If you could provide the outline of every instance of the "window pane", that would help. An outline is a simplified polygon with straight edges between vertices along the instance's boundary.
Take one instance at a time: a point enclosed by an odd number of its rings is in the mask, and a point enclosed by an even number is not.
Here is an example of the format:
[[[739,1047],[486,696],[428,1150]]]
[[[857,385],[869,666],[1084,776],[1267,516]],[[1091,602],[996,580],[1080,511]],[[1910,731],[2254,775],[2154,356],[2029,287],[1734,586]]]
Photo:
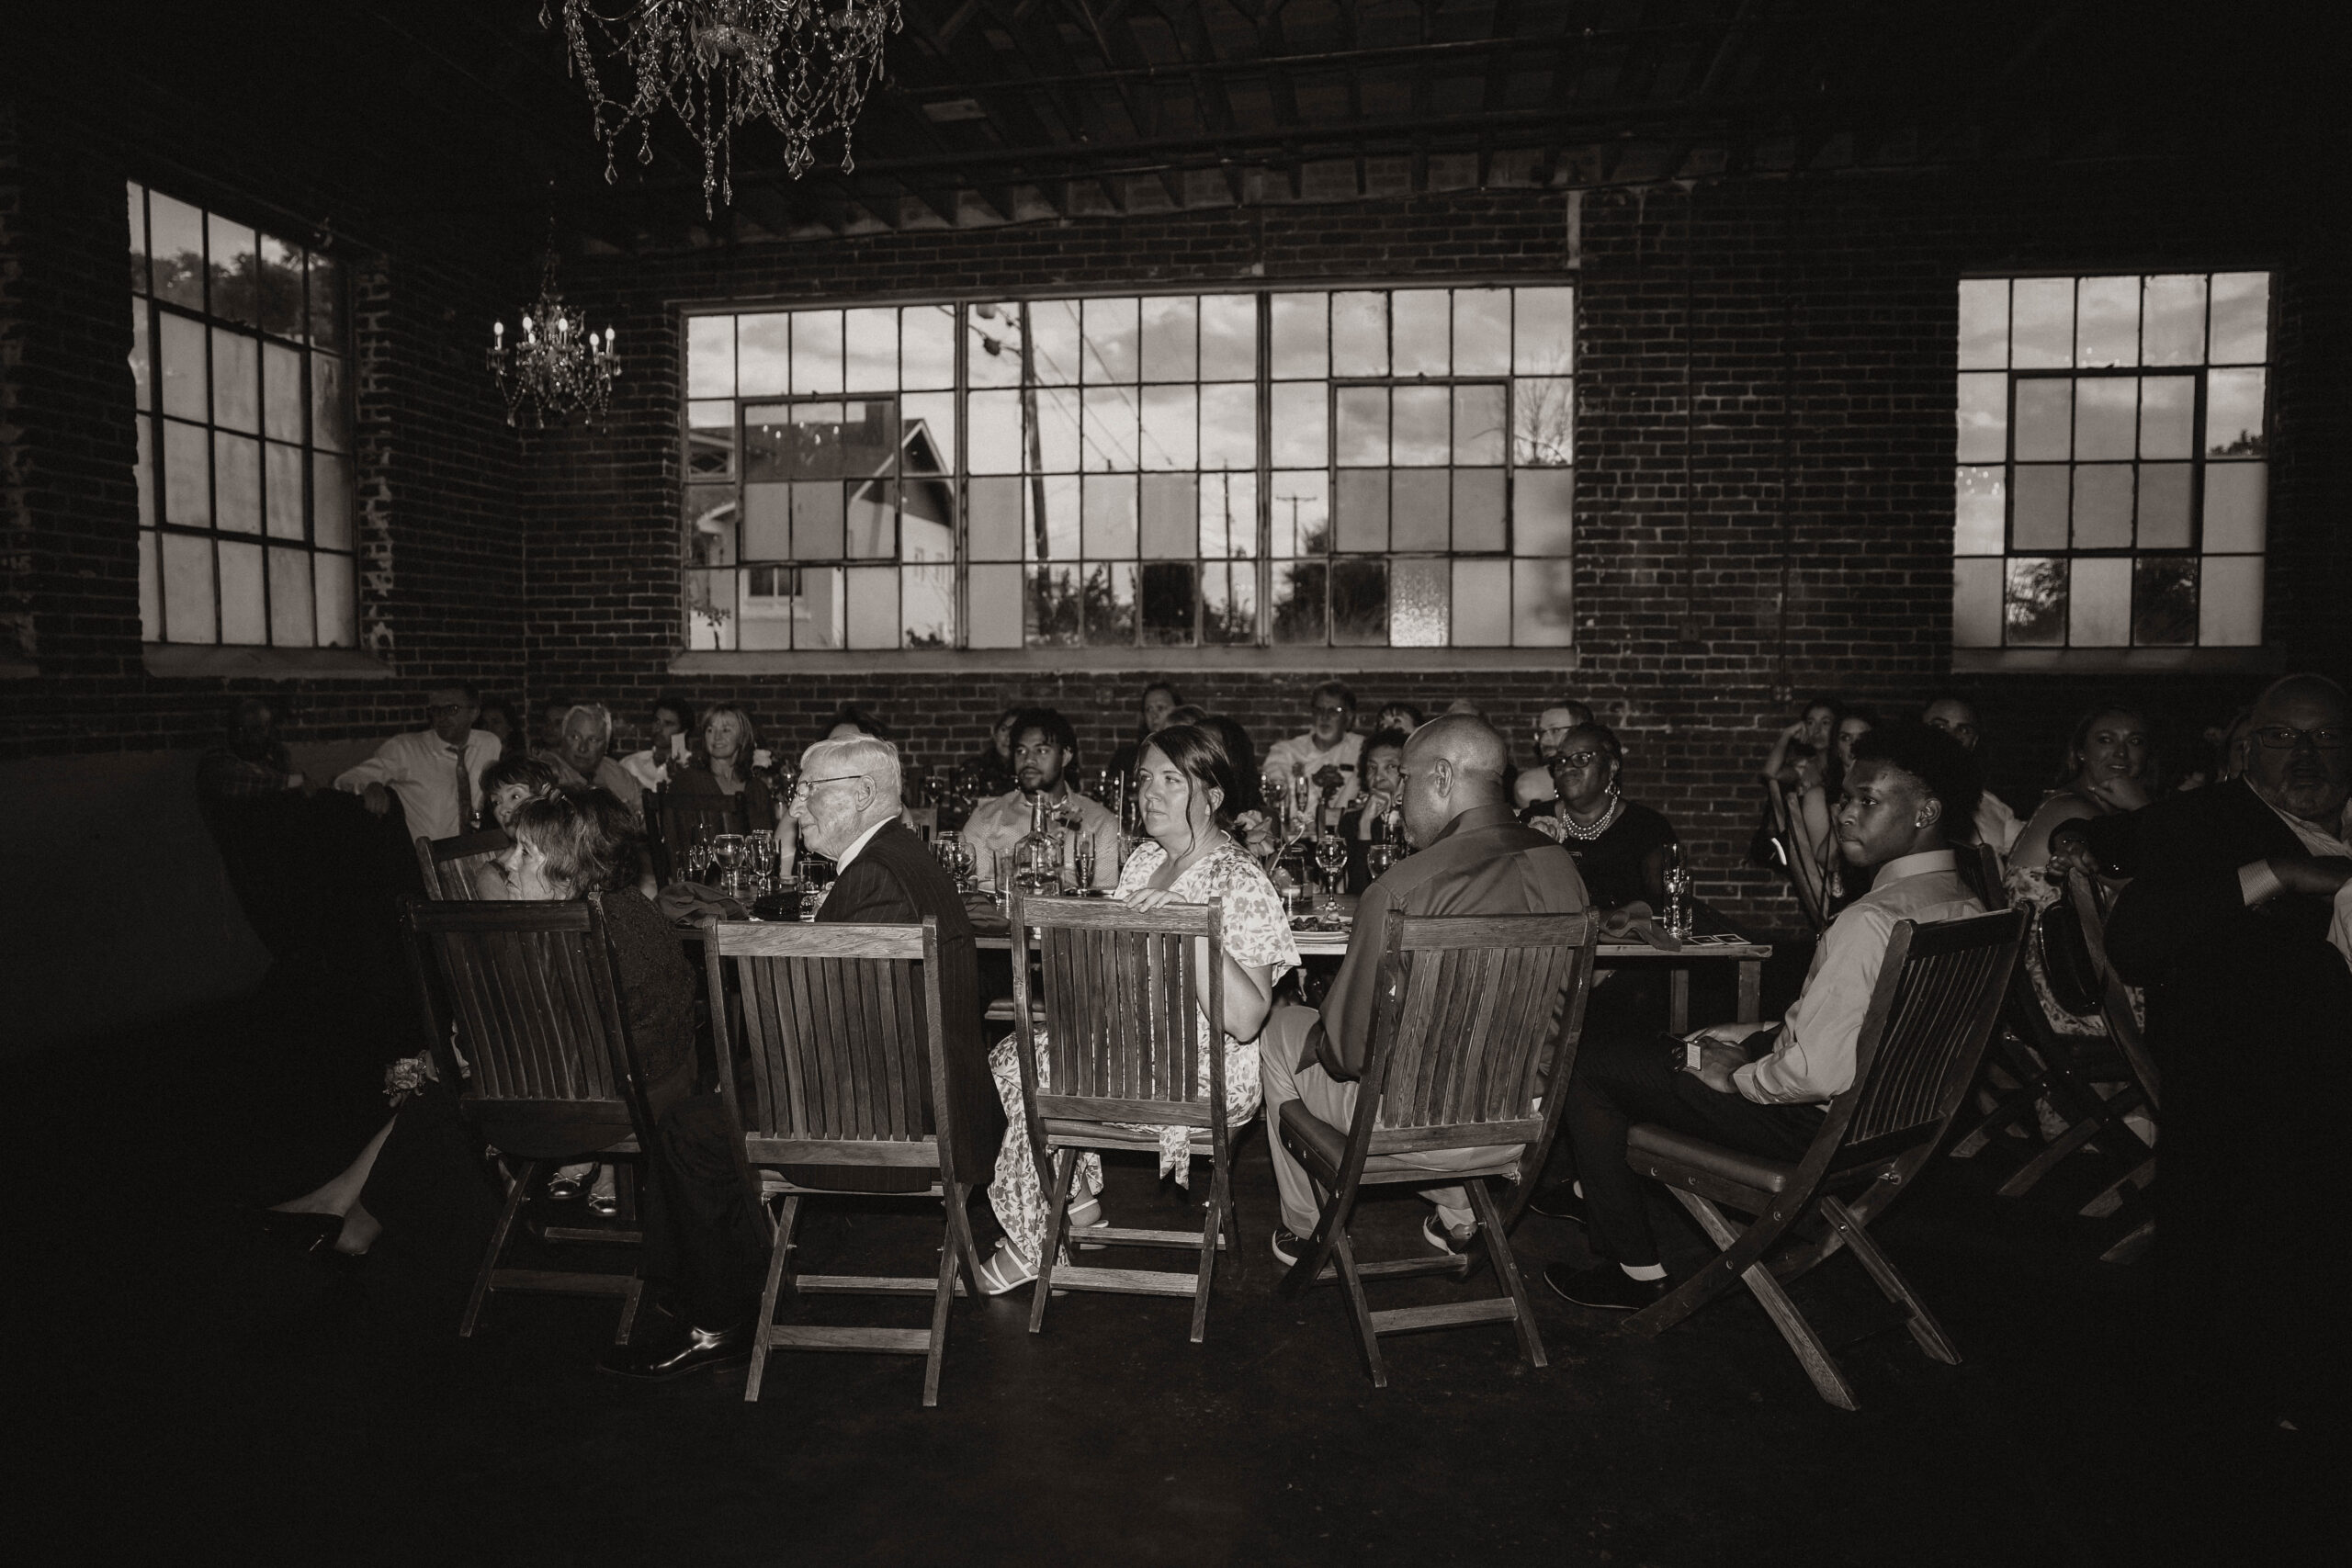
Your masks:
[[[2248,647],[2260,644],[2264,597],[2263,558],[2252,556],[2208,557],[2202,561],[2199,612],[2199,641],[2205,646]]]
[[[2139,471],[2136,542],[2141,548],[2185,549],[2190,547],[2190,495],[2193,469],[2188,463],[2143,465]]]
[[[214,440],[215,524],[221,529],[243,533],[260,533],[262,525],[260,443],[255,439],[215,432]]]
[[[1144,468],[1164,470],[1193,468],[1197,461],[1198,393],[1193,385],[1150,386],[1142,389],[1141,462]]]
[[[2132,539],[2132,469],[2130,464],[2085,465],[2075,469],[2073,520],[2073,544],[2076,549],[2126,548]]]
[[[1016,473],[1023,466],[1023,446],[1021,416],[1021,394],[1016,391],[974,391],[967,399],[969,468],[973,473]]]
[[[2014,472],[2015,499],[2011,547],[2025,550],[2064,549],[2068,536],[2070,471],[2064,466],[2018,467]]]
[[[1142,300],[1140,378],[1147,382],[1194,381],[1198,374],[1199,303],[1193,296],[1164,296]]]
[[[1017,478],[989,479],[974,478],[968,484],[968,547],[970,558],[976,561],[1016,561],[1023,558],[1023,480]]]
[[[2134,455],[2137,412],[2137,380],[2130,378],[2085,378],[2076,382],[2075,456],[2081,460],[2128,458]]]
[[[1044,472],[1070,472],[1079,469],[1086,439],[1080,394],[1077,389],[1046,388],[1028,393],[1032,412],[1025,462]],[[1107,462],[1097,458],[1085,465],[1098,469],[1108,466]]]
[[[899,646],[899,571],[896,566],[854,568],[846,570],[847,646],[854,649],[894,649]]]
[[[206,430],[167,419],[164,423],[164,520],[184,525],[207,526],[211,519],[209,479],[209,443]]]
[[[800,561],[838,559],[845,554],[845,516],[843,488],[837,482],[807,479],[790,484],[791,537],[791,558]]]
[[[956,582],[953,564],[942,565],[909,565],[900,570],[900,613],[906,648],[945,649],[955,646],[956,626],[954,598]]]
[[[1505,559],[1487,560],[1456,560],[1452,563],[1452,607],[1451,641],[1455,647],[1508,647],[1510,639],[1510,563]]]
[[[144,188],[134,182],[125,182],[129,226],[131,286],[135,293],[144,295],[150,288],[147,262],[148,251]]]
[[[691,397],[729,397],[735,394],[734,333],[735,317],[720,316],[688,316],[686,322],[687,343],[686,394]]]
[[[1075,476],[1051,476],[1031,482],[1025,496],[1029,508],[1024,542],[1033,558],[1057,561],[1074,560],[1080,556],[1080,480]],[[1042,528],[1035,511],[1042,504],[1046,513]]]
[[[1137,552],[1136,479],[1130,475],[1089,475],[1083,481],[1082,526],[1082,554],[1089,558],[1132,559]]]
[[[260,429],[259,345],[257,339],[216,328],[211,331],[213,419],[218,425],[252,434]]]
[[[951,388],[954,384],[955,314],[952,305],[910,307],[901,313],[900,386],[910,389]]]
[[[734,571],[688,571],[684,574],[684,591],[686,608],[688,649],[699,650],[728,650],[735,648],[737,628]]]
[[[2206,323],[2206,278],[2201,275],[2167,275],[2145,279],[2143,363],[2154,366],[2188,366],[2202,362]]]
[[[1958,363],[1961,368],[2004,368],[2007,366],[2009,288],[2007,279],[1972,279],[1960,282]]]
[[[2260,369],[2214,370],[2208,375],[2207,451],[2211,457],[2263,456],[2267,449],[2264,430],[2264,371]]]
[[[683,509],[687,564],[700,567],[733,565],[739,558],[737,546],[738,504],[731,488],[691,487],[684,493]]]
[[[314,454],[312,464],[312,513],[314,546],[344,551],[352,548],[352,520],[353,491],[349,458],[325,454]]]
[[[301,384],[302,356],[300,351],[275,344],[264,344],[262,351],[263,389],[262,395],[264,433],[277,440],[300,443],[303,438],[303,392]]]
[[[1954,550],[1960,556],[1998,555],[2004,550],[2006,532],[2006,472],[1998,466],[1959,468],[1956,481]]]
[[[1199,373],[1202,380],[1253,380],[1257,373],[1257,321],[1255,298],[1250,295],[1207,296],[1199,300],[1200,321]]]
[[[1521,379],[1514,384],[1514,462],[1523,466],[1566,466],[1573,461],[1574,430],[1573,382],[1566,378]]]
[[[967,308],[967,378],[972,387],[1007,387],[1019,385],[1021,335],[1018,309],[1011,304],[976,304]]]
[[[141,568],[141,612],[143,641],[161,642],[165,640],[163,620],[163,587],[157,533],[151,529],[141,529],[139,536]]]
[[[1453,460],[1467,464],[1498,464],[1503,461],[1506,417],[1504,388],[1499,384],[1455,386],[1453,389]]]
[[[1506,375],[1510,367],[1510,289],[1455,289],[1453,298],[1453,352],[1455,375]]]
[[[1204,468],[1238,468],[1254,467],[1258,460],[1256,388],[1250,384],[1219,383],[1202,387],[1200,462]]]
[[[2072,362],[2075,286],[2073,278],[2019,278],[2012,283],[2011,364],[2018,368],[2064,367]]]
[[[862,308],[845,312],[845,389],[853,391],[894,391],[899,384],[898,310],[890,308]],[[896,646],[896,609],[890,615],[893,628],[891,646]],[[853,631],[854,637],[856,590],[853,588]],[[883,646],[856,643],[854,639],[853,646]]]
[[[1398,290],[1391,298],[1394,374],[1443,376],[1450,372],[1450,292],[1443,289]]]
[[[1257,554],[1257,476],[1251,472],[1203,475],[1199,516],[1199,547],[1202,557],[1235,559],[1253,558]]]
[[[1453,521],[1452,547],[1457,551],[1500,551],[1508,547],[1504,517],[1504,474],[1500,468],[1458,469],[1453,474],[1452,501]]]
[[[2064,460],[2072,454],[2073,400],[2075,383],[2063,378],[2018,380],[2015,388],[2015,457],[2021,461]]]
[[[1285,465],[1319,464],[1329,459],[1329,392],[1322,382],[1306,383],[1276,383],[1272,387],[1270,427],[1273,463]]]
[[[1388,373],[1386,294],[1370,291],[1350,291],[1331,295],[1332,374],[1342,377],[1383,376]]]
[[[1566,470],[1521,470],[1515,478],[1513,513],[1513,552],[1520,557],[1566,557],[1572,552],[1574,474]]]
[[[1338,437],[1335,443],[1335,461],[1343,468],[1385,466],[1388,460],[1388,389],[1381,387],[1342,387],[1336,391]]]
[[[311,355],[310,373],[311,391],[311,440],[314,445],[334,452],[349,450],[349,419],[345,394],[343,360],[336,355],[314,352]]]
[[[901,486],[899,501],[899,558],[902,562],[953,565],[956,558],[956,513],[952,487],[944,481],[909,481]],[[913,578],[902,582],[902,602],[913,604]]]
[[[2197,558],[2190,556],[2145,556],[2135,560],[2135,597],[2132,618],[2132,641],[2139,646],[2189,646],[2195,644],[2199,628]]]
[[[1026,372],[1033,383],[1050,385],[1077,385],[1082,358],[1079,300],[1040,300],[1016,307],[1024,313],[1033,345],[1031,362]]]
[[[1082,393],[1084,412],[1082,466],[1086,470],[1133,472],[1139,467],[1138,456],[1140,411],[1136,390],[1126,386],[1087,387]]]
[[[844,573],[842,569],[831,567],[801,567],[797,572],[800,592],[793,608],[792,646],[797,649],[835,649],[843,647],[846,618]]]
[[[1248,563],[1211,561],[1203,565],[1201,586],[1202,608],[1201,640],[1205,644],[1246,645],[1255,642],[1257,636],[1257,578],[1255,567]]]
[[[748,560],[779,560],[791,558],[791,486],[786,482],[747,483],[743,488],[741,557]]]
[[[1082,378],[1086,383],[1133,383],[1137,379],[1139,366],[1139,299],[1090,299],[1082,301],[1081,322],[1083,333]]]
[[[164,609],[169,641],[176,643],[212,643],[218,640],[215,618],[212,545],[209,537],[166,533],[161,536]]]
[[[1399,559],[1392,563],[1390,587],[1390,642],[1392,646],[1442,647],[1449,641],[1451,598],[1451,564],[1443,559]]]
[[[1272,374],[1275,378],[1322,378],[1329,373],[1328,296],[1320,293],[1275,294],[1271,300],[1270,344]]]
[[[791,315],[785,311],[734,317],[734,393],[744,396],[784,395],[791,390],[790,333]]]
[[[303,257],[300,248],[265,233],[257,235],[256,303],[260,326],[267,333],[299,340],[302,333],[303,297]]]
[[[356,603],[353,557],[341,554],[326,553],[314,555],[313,559],[318,647],[350,648],[356,646]]]
[[[2152,377],[2141,381],[2140,454],[2143,458],[2187,458],[2194,454],[2195,383],[2190,376]]]
[[[1073,565],[1037,565],[1027,570],[1025,639],[1030,646],[1080,646],[1081,634],[1077,566]]]
[[[735,617],[724,646],[746,650],[785,649],[793,646],[793,625],[800,611],[800,573],[790,567],[760,567],[730,575],[734,587]]]
[[[1515,289],[1514,373],[1522,376],[1545,376],[1564,374],[1573,369],[1574,289],[1570,288],[1534,288]]]
[[[135,420],[137,449],[135,464],[139,522],[142,527],[153,527],[156,521],[156,507],[153,417],[141,415]]]
[[[222,540],[217,547],[220,600],[220,641],[224,644],[248,646],[267,643],[268,622],[264,586],[264,553],[261,546]]]
[[[1392,434],[1391,440],[1392,461],[1401,466],[1422,466],[1445,463],[1451,455],[1451,392],[1445,386],[1401,386],[1393,389],[1391,411]]]
[[[250,326],[259,324],[255,281],[254,231],[251,228],[229,221],[218,214],[208,214],[208,234],[211,314],[220,318]]]
[[[2215,274],[2211,280],[2210,362],[2215,364],[2256,364],[2267,358],[2268,275],[2262,273]]]
[[[311,572],[308,552],[296,548],[276,547],[268,551],[270,641],[278,647],[310,647],[314,645]]]
[[[2140,279],[2133,276],[2081,278],[2078,289],[2075,364],[2086,367],[2129,367],[2139,363]]]
[[[901,468],[904,474],[952,475],[956,468],[956,395],[951,392],[912,393],[899,399],[899,414],[902,424]]]
[[[1321,645],[1326,643],[1326,601],[1329,570],[1322,560],[1288,562],[1277,565],[1272,573],[1273,595],[1272,631],[1274,643],[1287,645]]]
[[[846,521],[846,555],[860,558],[896,558],[898,551],[896,522],[897,485],[888,481],[867,481],[848,486]]]
[[[303,490],[303,454],[299,447],[270,442],[264,449],[264,508],[267,533],[276,537],[300,540],[305,536]]]
[[[973,565],[967,570],[969,644],[972,648],[1017,648],[1023,645],[1023,601],[1022,568],[1017,565]]]
[[[1566,647],[1573,644],[1573,579],[1571,563],[1565,560],[1521,560],[1514,562],[1512,645],[1518,647]]]
[[[1954,561],[1954,644],[1963,648],[1998,648],[2002,639],[2002,586],[2004,563],[1998,558],[1960,558]]]
[[[2067,562],[2062,559],[2018,558],[2007,561],[2006,641],[2010,646],[2061,646],[2064,641]]]
[[[204,224],[199,209],[160,192],[149,192],[150,243],[153,265],[153,287],[156,297],[201,311],[205,307]],[[175,636],[174,640],[212,641],[210,632],[193,639]]]
[[[1203,502],[1197,476],[1189,473],[1144,475],[1141,491],[1140,554],[1148,559],[1188,559],[1194,555],[1202,527]]]
[[[687,405],[688,446],[686,466],[688,479],[697,480],[734,478],[737,434],[735,428],[737,404],[732,400],[690,401]]]
[[[2127,557],[2076,558],[2071,564],[2070,603],[2070,643],[2076,647],[2127,647],[2131,639],[2132,559]]]
[[[1381,646],[1388,641],[1388,590],[1386,560],[1354,558],[1334,559],[1330,566],[1331,643],[1340,646]]]
[[[315,345],[338,346],[342,344],[342,268],[336,260],[311,251],[306,254],[307,276],[306,297],[309,319],[309,340]]]
[[[1329,479],[1322,470],[1275,472],[1271,477],[1272,554],[1277,558],[1322,556],[1329,549]]]
[[[2003,461],[2007,454],[2007,410],[2008,377],[1996,374],[1963,374],[1958,378],[1958,457],[1962,462],[1981,463]]]
[[[1385,552],[1388,547],[1389,469],[1351,469],[1340,472],[1334,549],[1344,552]]]
[[[842,390],[842,312],[836,310],[810,310],[793,313],[791,347],[792,389],[795,393],[818,394],[837,392]]]
[[[1398,469],[1392,474],[1390,548],[1402,551],[1442,551],[1447,547],[1450,535],[1449,521],[1450,476],[1446,471],[1430,469]]]
[[[161,388],[161,407],[165,413],[195,420],[205,420],[209,414],[206,332],[200,323],[165,310],[159,314]]]
[[[130,360],[134,384],[134,408],[142,411],[149,410],[153,395],[153,355],[150,340],[151,308],[144,299],[134,299],[132,309],[133,343]]]
[[[1195,598],[1194,568],[1191,562],[1157,561],[1142,566],[1139,580],[1139,603],[1143,643],[1158,646],[1188,646],[1193,644]]]
[[[2209,553],[2259,552],[2267,547],[2267,463],[2214,463],[2205,468],[2203,524],[2203,548]]]

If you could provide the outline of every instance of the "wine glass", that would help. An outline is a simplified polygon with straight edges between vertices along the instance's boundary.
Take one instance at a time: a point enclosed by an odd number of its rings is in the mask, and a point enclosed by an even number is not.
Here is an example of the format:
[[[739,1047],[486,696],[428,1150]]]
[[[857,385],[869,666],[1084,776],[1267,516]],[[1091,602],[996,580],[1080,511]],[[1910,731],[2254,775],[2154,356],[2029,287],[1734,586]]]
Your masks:
[[[1322,872],[1320,914],[1327,924],[1336,926],[1339,913],[1338,892],[1346,869],[1348,855],[1346,841],[1335,831],[1326,831],[1317,841],[1315,852],[1316,863]]]
[[[1396,858],[1396,846],[1388,841],[1374,841],[1365,846],[1365,863],[1371,879],[1377,881],[1394,863]]]

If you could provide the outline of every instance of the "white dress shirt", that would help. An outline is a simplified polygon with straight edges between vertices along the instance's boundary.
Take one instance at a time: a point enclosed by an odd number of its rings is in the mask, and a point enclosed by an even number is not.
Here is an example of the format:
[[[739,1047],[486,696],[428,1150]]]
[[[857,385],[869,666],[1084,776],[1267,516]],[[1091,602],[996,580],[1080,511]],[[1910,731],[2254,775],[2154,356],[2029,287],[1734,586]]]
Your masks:
[[[1838,915],[1820,940],[1799,998],[1788,1010],[1775,1051],[1734,1071],[1734,1082],[1744,1098],[1761,1103],[1825,1103],[1852,1086],[1858,1040],[1896,922],[1906,919],[1926,923],[1965,918],[1987,912],[1957,875],[1955,856],[1948,850],[1903,856],[1880,868],[1871,890]]]
[[[1319,804],[1326,808],[1343,807],[1355,800],[1360,793],[1360,760],[1365,736],[1350,730],[1330,750],[1318,749],[1311,732],[1277,740],[1269,750],[1261,771],[1263,778],[1286,783],[1295,777],[1311,777],[1326,765],[1338,768],[1343,775],[1340,786]]]
[[[974,852],[975,873],[982,886],[1000,890],[1005,886],[997,870],[1021,838],[1028,832],[1032,816],[1029,799],[1018,788],[976,806],[960,834]],[[1115,885],[1119,872],[1119,821],[1106,807],[1071,789],[1057,801],[1048,801],[1048,829],[1064,838],[1063,864],[1075,872],[1074,846],[1068,841],[1072,832],[1085,834],[1093,843],[1095,859],[1092,886],[1104,889]],[[1073,813],[1077,818],[1075,829],[1062,827],[1061,818]]]
[[[1996,851],[2005,861],[2023,830],[2024,824],[2000,797],[1986,789],[1982,795],[1973,819],[1980,841]]]
[[[462,750],[470,798],[460,803],[456,776],[461,752],[431,729],[396,736],[383,743],[373,756],[336,777],[334,787],[350,793],[362,793],[369,784],[383,784],[400,798],[411,834],[433,840],[448,839],[467,830],[466,816],[481,806],[481,777],[483,770],[501,756],[504,746],[494,734],[479,728],[469,731]]]

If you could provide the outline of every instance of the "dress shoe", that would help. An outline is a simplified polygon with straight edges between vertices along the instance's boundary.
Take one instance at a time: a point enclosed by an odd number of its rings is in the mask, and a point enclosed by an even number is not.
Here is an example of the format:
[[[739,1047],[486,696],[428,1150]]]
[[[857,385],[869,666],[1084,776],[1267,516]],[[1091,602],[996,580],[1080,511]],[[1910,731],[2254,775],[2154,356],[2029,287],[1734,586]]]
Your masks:
[[[665,1336],[657,1343],[619,1347],[600,1361],[598,1370],[625,1377],[650,1381],[672,1379],[705,1370],[748,1365],[752,1352],[752,1323],[748,1319],[729,1327],[712,1331],[685,1325],[677,1337]]]
[[[1425,1218],[1421,1233],[1426,1242],[1436,1250],[1460,1255],[1466,1253],[1478,1240],[1480,1226],[1474,1221],[1456,1227],[1444,1224],[1434,1213]]]
[[[1547,1266],[1543,1275],[1545,1285],[1555,1293],[1577,1305],[1602,1311],[1634,1312],[1654,1304],[1670,1290],[1670,1281],[1664,1277],[1651,1280],[1634,1280],[1614,1263],[1579,1269],[1556,1263]]]
[[[1589,1226],[1589,1210],[1584,1197],[1576,1190],[1574,1182],[1564,1181],[1536,1190],[1527,1205],[1532,1213],[1547,1217],[1568,1221]]]
[[[1284,1227],[1277,1227],[1272,1235],[1272,1248],[1273,1256],[1286,1268],[1295,1268],[1307,1247],[1307,1241]]]

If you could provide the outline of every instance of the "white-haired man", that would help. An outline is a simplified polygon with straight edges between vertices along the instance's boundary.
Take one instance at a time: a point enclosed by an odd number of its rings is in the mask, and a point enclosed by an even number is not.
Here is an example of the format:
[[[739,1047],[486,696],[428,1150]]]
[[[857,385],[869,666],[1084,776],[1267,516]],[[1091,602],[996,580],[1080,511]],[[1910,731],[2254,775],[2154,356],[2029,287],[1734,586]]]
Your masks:
[[[575,704],[564,716],[558,748],[538,754],[555,766],[563,784],[573,786],[595,786],[607,790],[642,821],[642,785],[621,762],[609,756],[613,722],[609,710],[602,704]]]

